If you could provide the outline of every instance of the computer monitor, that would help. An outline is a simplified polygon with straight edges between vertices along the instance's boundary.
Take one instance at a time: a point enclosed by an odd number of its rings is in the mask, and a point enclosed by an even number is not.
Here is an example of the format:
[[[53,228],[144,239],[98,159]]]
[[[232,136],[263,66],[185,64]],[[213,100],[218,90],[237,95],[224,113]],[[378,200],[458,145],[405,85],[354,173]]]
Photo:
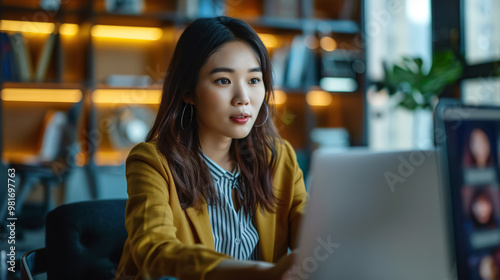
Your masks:
[[[292,279],[308,279],[321,280],[325,279],[395,280],[452,279],[455,272],[450,256],[450,250],[443,206],[443,200],[434,150],[396,151],[377,152],[368,150],[326,151],[320,149],[313,154],[311,173],[310,199],[302,225],[299,240],[299,252],[292,270]]]
[[[499,167],[500,155],[500,107],[476,106],[466,106],[457,101],[442,99],[437,106],[435,114],[435,139],[440,155],[440,162],[443,168],[444,182],[449,191],[451,215],[454,237],[454,242],[458,279],[500,279],[500,192],[499,187],[500,171]]]

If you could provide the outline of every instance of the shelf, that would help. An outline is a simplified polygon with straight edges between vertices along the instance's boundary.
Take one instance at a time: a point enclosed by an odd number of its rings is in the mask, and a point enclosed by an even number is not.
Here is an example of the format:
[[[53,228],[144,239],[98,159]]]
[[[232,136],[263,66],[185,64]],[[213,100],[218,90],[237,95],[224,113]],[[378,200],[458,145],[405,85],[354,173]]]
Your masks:
[[[161,89],[149,88],[113,88],[103,88],[97,89],[93,92],[92,97],[92,101],[97,104],[102,105],[129,104],[159,105],[162,93]]]
[[[86,9],[64,9],[64,8],[57,10],[44,10],[39,7],[25,7],[6,5],[0,5],[0,8],[4,14],[9,12],[12,13],[37,13],[44,12],[48,15],[53,16],[57,15],[72,16],[83,16],[89,13],[90,12]]]
[[[4,151],[2,155],[2,159],[1,159],[4,164],[16,163],[19,164],[25,164],[30,165],[35,164],[39,162],[39,156],[35,152],[31,153],[25,152],[27,151],[14,152],[8,151]]]
[[[351,34],[355,34],[360,32],[360,26],[356,21],[348,20],[334,20],[291,18],[284,18],[268,16],[263,16],[259,17],[245,18],[238,17],[253,27],[280,29],[294,31],[313,30],[317,30],[319,25],[327,24],[332,33]],[[102,12],[90,12],[91,15],[96,17],[96,19],[105,18],[112,20],[127,20],[150,21],[158,21],[174,23],[183,25],[187,25],[195,20],[195,19],[180,15],[173,11],[165,12],[148,12],[140,14],[126,14]],[[5,11],[29,13],[35,13],[43,10],[35,8],[7,6],[0,6]],[[64,15],[85,15],[89,11],[81,10],[66,10],[62,9],[58,11],[45,11],[51,14],[61,13]]]
[[[0,4],[3,19],[35,21],[38,13],[50,15],[48,21],[57,27],[60,22],[78,24],[79,30],[74,36],[60,36],[60,47],[56,49],[47,81],[61,81],[70,83],[35,83],[5,82],[0,85],[2,89],[56,89],[81,90],[81,97],[72,101],[81,103],[62,102],[9,101],[3,102],[4,144],[10,153],[4,154],[4,159],[26,162],[33,162],[36,158],[30,152],[38,132],[41,120],[48,110],[68,111],[77,108],[82,124],[81,135],[89,131],[102,133],[102,142],[89,144],[94,152],[93,159],[97,165],[120,165],[124,163],[129,151],[113,144],[103,123],[116,117],[120,111],[131,108],[157,112],[161,98],[163,81],[180,32],[196,19],[179,12],[174,1],[145,1],[144,14],[127,14],[106,12],[105,0],[63,2],[59,11],[45,11],[36,6],[39,0],[34,0],[27,6],[21,0],[18,8],[16,0],[10,0],[4,5]],[[355,35],[361,32],[360,23],[354,20],[335,19],[279,17],[284,13],[270,13],[262,8],[274,0],[264,0],[256,2],[224,3],[239,11],[230,13],[226,7],[225,13],[246,22],[261,35],[271,56],[286,48],[298,34],[318,36],[320,30],[327,30],[342,48],[355,48]],[[357,92],[347,95],[332,96],[336,103],[317,109],[307,104],[306,97],[311,88],[277,88],[287,94],[276,106],[280,119],[277,124],[285,139],[289,139],[294,147],[303,149],[304,153],[309,152],[307,133],[315,124],[315,118],[321,119],[323,124],[349,127],[357,133],[353,127],[358,125],[355,115],[360,115],[359,102],[362,95]],[[91,29],[98,25],[162,28],[162,36],[156,36],[154,41],[112,39],[108,37],[95,37]],[[112,87],[105,85],[110,75],[121,75],[150,76],[155,85],[148,87]],[[45,37],[39,36],[31,40],[32,60],[41,52]],[[330,18],[340,18],[331,4],[328,8]],[[365,60],[354,52],[348,56]],[[316,55],[323,51],[312,47]],[[297,11],[296,15],[307,14],[302,11]],[[332,55],[346,55],[344,51]]]
[[[353,21],[345,20],[329,20],[307,19],[294,19],[288,18],[266,17],[262,17],[255,19],[243,19],[253,26],[260,27],[267,27],[283,29],[294,30],[317,30],[319,24],[325,24],[329,25],[331,32],[335,33],[354,34],[358,33],[360,30],[359,24]]]
[[[125,161],[131,149],[129,150],[119,151],[107,150],[97,151],[94,156],[94,160],[97,166],[119,166],[125,164]]]
[[[113,18],[123,20],[123,19],[142,20],[155,20],[169,22],[187,22],[187,18],[180,17],[176,15],[176,12],[148,12],[140,14],[134,15],[136,14],[125,14],[115,13],[101,12],[97,12],[93,14],[98,18],[102,17],[109,18]]]
[[[295,31],[302,31],[305,29],[317,29],[319,24],[327,24],[333,33],[354,34],[358,33],[360,31],[360,27],[357,22],[349,20],[330,20],[291,18],[285,18],[262,16],[263,17],[243,18],[239,18],[253,27],[271,28]],[[193,22],[195,19],[184,16],[180,16],[175,12],[164,12],[146,13],[137,15],[125,14],[118,14],[103,12],[99,12],[95,14],[97,18],[102,17],[116,18],[122,20],[126,19],[137,20],[157,20],[161,21],[187,25]]]
[[[83,83],[52,83],[48,82],[44,83],[37,83],[15,82],[4,82],[1,86],[2,89],[9,88],[20,88],[41,89],[83,89],[84,87]]]
[[[33,102],[56,103],[79,103],[82,99],[82,91],[79,89],[73,89],[35,88],[3,88],[1,91],[1,98],[3,102]]]

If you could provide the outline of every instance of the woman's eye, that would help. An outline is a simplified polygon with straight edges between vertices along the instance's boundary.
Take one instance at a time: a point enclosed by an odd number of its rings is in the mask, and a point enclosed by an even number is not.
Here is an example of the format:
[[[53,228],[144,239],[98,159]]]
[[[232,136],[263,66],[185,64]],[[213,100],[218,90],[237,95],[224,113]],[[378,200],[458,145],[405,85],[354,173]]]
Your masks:
[[[256,78],[252,78],[250,81],[251,84],[256,84],[261,80],[257,78]]]
[[[223,85],[226,85],[230,83],[228,79],[226,78],[219,78],[221,79],[217,79],[216,82]]]

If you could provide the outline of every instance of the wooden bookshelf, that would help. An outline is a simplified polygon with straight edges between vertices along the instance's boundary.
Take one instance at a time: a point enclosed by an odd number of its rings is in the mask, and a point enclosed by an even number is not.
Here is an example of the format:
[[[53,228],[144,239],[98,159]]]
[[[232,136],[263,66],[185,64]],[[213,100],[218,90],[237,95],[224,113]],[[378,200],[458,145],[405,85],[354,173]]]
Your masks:
[[[128,106],[142,107],[156,112],[158,104],[135,102],[95,102],[93,96],[100,90],[139,90],[152,91],[159,90],[178,38],[186,26],[197,18],[183,13],[180,7],[185,1],[144,0],[142,12],[136,14],[107,12],[105,0],[66,0],[58,11],[42,11],[38,0],[4,0],[0,6],[0,20],[12,20],[27,23],[45,22],[53,24],[55,29],[61,31],[62,26],[76,28],[71,35],[60,34],[43,83],[25,83],[5,81],[2,74],[1,88],[62,89],[79,89],[82,93],[81,124],[83,131],[98,131],[102,136],[100,141],[86,141],[82,131],[79,136],[94,158],[84,157],[99,165],[122,165],[130,149],[114,147],[108,132],[100,125],[103,120],[111,118],[121,109]],[[364,62],[364,47],[358,43],[361,30],[361,10],[362,0],[352,1],[300,0],[270,0],[248,1],[231,0],[222,7],[226,15],[241,18],[250,24],[260,34],[268,35],[278,44],[267,47],[271,57],[279,50],[292,44],[293,39],[299,35],[311,35],[319,40],[321,36],[333,36],[338,48],[358,52],[362,54],[354,58]],[[331,93],[334,101],[330,105],[319,108],[306,104],[306,94],[314,84],[309,83],[295,88],[281,87],[287,95],[287,102],[277,106],[276,123],[281,135],[290,141],[296,149],[307,152],[312,148],[307,134],[315,127],[346,127],[351,136],[352,144],[363,145],[363,127],[364,73],[356,75],[358,89],[351,93]],[[32,142],[40,132],[40,120],[48,110],[56,109],[66,111],[73,107],[71,103],[20,101],[2,101],[1,106],[3,141],[3,161],[13,162],[23,159],[28,162],[36,152]],[[93,27],[98,26],[120,26],[154,28],[161,30],[161,36],[154,40],[145,40],[106,38],[93,35]],[[145,88],[115,87],[107,85],[110,75],[127,75],[150,76],[152,85]],[[34,67],[49,34],[21,33],[29,38],[28,43]],[[311,51],[316,57],[320,57],[323,51],[319,46]],[[320,26],[328,26],[329,34],[319,33]],[[19,125],[13,125],[14,120],[18,120]],[[11,34],[16,31],[4,31]]]

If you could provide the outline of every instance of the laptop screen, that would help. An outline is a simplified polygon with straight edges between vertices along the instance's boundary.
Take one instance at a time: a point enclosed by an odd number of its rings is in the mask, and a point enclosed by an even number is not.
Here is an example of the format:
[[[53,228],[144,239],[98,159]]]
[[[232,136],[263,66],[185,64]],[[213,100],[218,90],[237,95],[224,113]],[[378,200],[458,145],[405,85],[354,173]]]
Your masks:
[[[469,107],[455,104],[441,109],[441,136],[437,126],[436,133],[436,142],[444,144],[447,156],[448,176],[455,237],[455,245],[458,279],[500,279],[500,192],[499,188],[500,170],[500,108],[486,107]]]

